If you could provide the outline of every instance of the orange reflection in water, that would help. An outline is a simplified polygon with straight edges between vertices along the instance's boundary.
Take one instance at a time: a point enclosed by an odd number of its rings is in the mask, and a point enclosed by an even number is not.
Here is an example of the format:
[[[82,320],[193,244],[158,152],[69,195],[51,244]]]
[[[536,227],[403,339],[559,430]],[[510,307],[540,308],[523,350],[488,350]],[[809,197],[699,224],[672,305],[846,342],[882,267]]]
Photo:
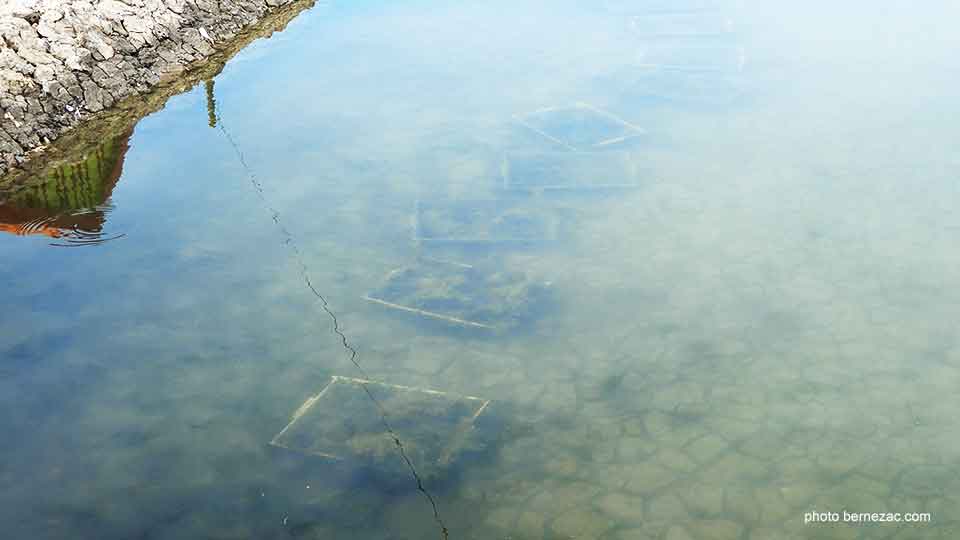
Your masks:
[[[79,161],[58,167],[48,172],[46,181],[17,192],[10,199],[0,203],[0,231],[19,236],[38,235],[59,240],[51,245],[67,247],[95,244],[125,236],[121,234],[109,236],[103,233],[108,214],[112,207],[109,201],[114,188],[122,175],[124,161],[132,131],[106,142]]]

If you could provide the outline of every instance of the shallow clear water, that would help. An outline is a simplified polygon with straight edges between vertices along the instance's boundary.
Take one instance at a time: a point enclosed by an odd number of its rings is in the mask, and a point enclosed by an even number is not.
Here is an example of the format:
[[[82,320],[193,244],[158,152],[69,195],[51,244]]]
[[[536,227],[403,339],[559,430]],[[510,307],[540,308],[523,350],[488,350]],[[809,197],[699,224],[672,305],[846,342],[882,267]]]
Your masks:
[[[0,236],[4,308],[0,319],[0,522],[8,538],[442,538],[441,521],[452,538],[766,539],[785,538],[955,538],[960,532],[960,394],[958,153],[956,7],[930,6],[716,4],[690,35],[682,18],[644,18],[652,8],[641,2],[423,3],[318,4],[272,38],[255,43],[231,61],[214,82],[219,125],[210,127],[204,85],[171,99],[165,109],[142,120],[130,138],[120,175],[91,228],[104,240],[65,250],[44,234]],[[334,375],[488,400],[468,443],[440,434],[440,446],[461,449],[444,468],[420,459],[400,420],[392,427],[413,456],[425,493],[389,443],[373,468],[270,445],[305,401],[324,389]],[[494,272],[524,272],[550,293],[513,328],[487,333],[367,301],[390,271],[419,259],[452,261]],[[543,242],[469,243],[417,241],[417,203],[508,200],[525,211],[558,219]],[[613,189],[504,190],[502,160],[570,152],[609,153],[603,173],[623,162],[630,181]],[[931,523],[803,524],[806,512],[928,512]],[[611,113],[616,119],[540,118],[543,109],[580,103]],[[304,276],[329,305],[361,368],[354,364]],[[651,70],[644,50],[667,56],[675,69]],[[635,127],[644,133],[607,146],[607,134]],[[362,408],[364,394],[345,401]]]

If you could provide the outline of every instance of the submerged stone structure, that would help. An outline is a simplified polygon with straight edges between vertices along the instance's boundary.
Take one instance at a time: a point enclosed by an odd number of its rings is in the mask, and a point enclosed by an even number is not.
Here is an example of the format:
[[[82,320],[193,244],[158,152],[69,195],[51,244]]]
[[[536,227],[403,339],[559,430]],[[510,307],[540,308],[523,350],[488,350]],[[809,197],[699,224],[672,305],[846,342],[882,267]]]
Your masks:
[[[226,58],[251,40],[249,32],[276,12],[283,26],[298,12],[314,2],[309,0],[6,0],[0,3],[0,177],[8,176],[79,124],[124,105],[132,97],[155,93],[158,88],[226,52]]]

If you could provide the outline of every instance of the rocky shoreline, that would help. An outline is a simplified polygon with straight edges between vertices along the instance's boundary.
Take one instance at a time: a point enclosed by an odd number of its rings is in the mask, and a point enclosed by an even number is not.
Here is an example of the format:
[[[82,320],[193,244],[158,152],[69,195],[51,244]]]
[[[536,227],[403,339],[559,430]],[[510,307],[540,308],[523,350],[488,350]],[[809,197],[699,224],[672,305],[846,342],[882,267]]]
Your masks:
[[[130,128],[140,117],[162,107],[167,98],[220,71],[227,59],[253,40],[281,29],[298,13],[313,4],[311,0],[45,0],[14,0],[0,4],[0,175],[6,188],[21,181],[41,164],[58,159],[68,159],[105,136]]]

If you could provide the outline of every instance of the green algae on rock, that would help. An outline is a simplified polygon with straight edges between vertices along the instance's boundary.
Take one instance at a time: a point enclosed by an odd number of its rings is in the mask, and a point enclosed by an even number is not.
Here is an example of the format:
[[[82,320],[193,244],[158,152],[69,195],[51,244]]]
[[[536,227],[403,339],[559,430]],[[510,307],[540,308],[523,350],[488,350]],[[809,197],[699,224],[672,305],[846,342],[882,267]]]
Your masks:
[[[77,161],[63,164],[48,169],[44,177],[31,184],[13,192],[6,200],[0,199],[0,231],[20,235],[41,235],[59,239],[62,243],[53,245],[77,245],[102,242],[104,238],[102,231],[111,207],[110,200],[113,190],[121,176],[131,133],[127,133],[108,139]]]

